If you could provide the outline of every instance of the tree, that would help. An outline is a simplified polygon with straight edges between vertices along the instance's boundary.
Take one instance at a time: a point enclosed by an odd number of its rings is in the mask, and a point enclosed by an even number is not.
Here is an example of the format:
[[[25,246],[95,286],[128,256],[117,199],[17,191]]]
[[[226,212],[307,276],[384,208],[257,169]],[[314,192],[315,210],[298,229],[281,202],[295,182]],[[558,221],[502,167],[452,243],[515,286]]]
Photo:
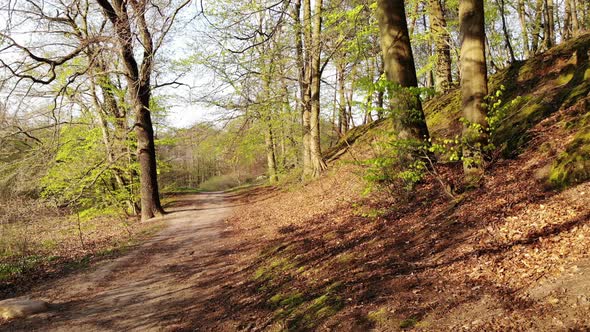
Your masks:
[[[429,135],[420,99],[416,93],[407,88],[417,87],[417,80],[413,55],[408,30],[403,0],[378,0],[377,15],[380,31],[380,40],[384,61],[384,68],[387,79],[400,87],[392,96],[390,106],[394,112],[394,124],[396,133],[400,139],[415,139],[420,141],[429,139]]]
[[[525,1],[526,0],[518,0],[518,5],[517,10],[519,18],[520,25],[525,58],[526,57],[530,57],[530,52],[529,39],[528,28],[526,20]]]
[[[450,89],[452,82],[451,60],[450,47],[450,35],[447,29],[447,25],[441,0],[429,0],[429,5],[431,24],[431,29],[434,40],[436,51],[436,64],[435,87],[438,92],[445,92]]]
[[[484,161],[483,154],[483,147],[487,139],[485,134],[487,125],[484,98],[488,94],[487,83],[487,72],[485,52],[484,7],[483,0],[461,0],[459,7],[460,28],[461,36],[461,53],[460,57],[461,77],[462,112],[465,121],[463,131],[463,164],[466,184],[471,185],[476,185],[483,174]]]
[[[510,63],[514,63],[516,60],[515,54],[510,39],[510,33],[507,26],[506,21],[506,16],[505,1],[503,0],[496,0],[496,2],[500,10],[500,16],[502,24],[502,30],[504,34],[505,40],[505,44],[509,51],[510,59]]]
[[[146,19],[147,5],[147,0],[131,0],[127,1],[117,0],[97,0],[105,16],[112,24],[118,45],[120,60],[123,64],[133,110],[135,114],[135,120],[134,129],[137,136],[138,144],[137,150],[140,167],[141,215],[142,220],[146,220],[156,216],[161,216],[164,212],[160,202],[157,175],[156,155],[154,140],[154,133],[150,110],[150,102],[152,93],[151,76],[153,71],[156,52],[165,34],[155,43]],[[133,40],[139,38],[143,53],[141,64],[135,57]],[[179,11],[188,1],[178,8]],[[130,16],[132,10],[134,17]]]
[[[112,126],[116,127],[114,136],[121,141],[127,133],[126,116],[117,112],[117,102],[112,97],[108,75],[118,78],[125,76],[127,85],[119,83],[121,91],[127,91],[127,96],[121,96],[121,104],[130,104],[136,117],[133,127],[137,136],[141,186],[142,216],[144,220],[163,213],[159,198],[155,155],[154,134],[150,112],[150,103],[153,91],[151,81],[157,51],[164,43],[164,38],[170,30],[180,10],[188,5],[189,0],[178,0],[183,2],[172,2],[160,8],[158,4],[149,0],[132,0],[128,1],[114,0],[75,0],[67,2],[50,1],[40,4],[29,2],[9,7],[9,14],[20,19],[7,21],[7,27],[1,35],[10,45],[0,51],[7,54],[16,48],[23,56],[14,62],[15,56],[0,59],[0,65],[12,73],[16,86],[22,85],[24,81],[31,81],[31,86],[46,86],[45,94],[55,99],[50,107],[57,134],[67,121],[60,120],[65,100],[70,100],[71,106],[83,109],[95,106],[98,116],[105,116],[100,120],[105,148],[109,150],[111,144],[108,132]],[[26,27],[26,21],[38,23],[40,27],[34,32],[26,31],[32,36],[25,41],[26,45],[20,45],[10,36],[19,32],[10,30]],[[105,61],[101,58],[110,52],[115,43],[119,56],[116,61]],[[106,159],[116,163],[112,151],[106,151]],[[107,114],[116,116],[115,124],[110,123]],[[141,53],[135,52],[138,44],[141,48]],[[120,178],[120,184],[124,186],[124,179]]]
[[[326,164],[321,155],[320,136],[320,103],[321,71],[321,48],[322,0],[316,0],[312,16],[311,0],[303,0],[303,40],[304,60],[302,69],[304,73],[303,77],[304,83],[301,84],[304,94],[302,98],[303,144],[304,144],[303,173],[304,178],[313,177],[311,178],[319,177],[320,173],[327,168]]]
[[[556,41],[555,34],[555,23],[554,8],[554,4],[553,0],[544,0],[544,12],[543,10],[544,18],[544,22],[543,26],[544,30],[544,38],[543,42],[546,50],[554,46]]]

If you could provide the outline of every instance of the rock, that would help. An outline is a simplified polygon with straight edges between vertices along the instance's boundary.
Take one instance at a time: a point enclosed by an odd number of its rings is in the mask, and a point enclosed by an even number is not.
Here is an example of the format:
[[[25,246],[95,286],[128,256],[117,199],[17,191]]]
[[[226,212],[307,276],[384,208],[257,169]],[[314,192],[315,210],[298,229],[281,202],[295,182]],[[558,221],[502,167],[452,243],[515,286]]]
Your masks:
[[[0,317],[9,320],[16,318],[23,318],[32,315],[44,312],[49,310],[49,306],[46,302],[38,300],[22,299],[9,299],[7,300],[0,301]]]

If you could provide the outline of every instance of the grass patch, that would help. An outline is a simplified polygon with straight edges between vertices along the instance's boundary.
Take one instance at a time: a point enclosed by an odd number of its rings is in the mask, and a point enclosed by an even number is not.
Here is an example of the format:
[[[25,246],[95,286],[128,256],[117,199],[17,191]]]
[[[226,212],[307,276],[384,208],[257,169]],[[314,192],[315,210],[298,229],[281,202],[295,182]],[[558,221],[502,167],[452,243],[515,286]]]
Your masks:
[[[27,256],[22,258],[17,261],[8,263],[0,263],[0,281],[2,281],[10,279],[34,269],[36,267],[44,262],[48,260],[49,257],[37,256],[36,254],[31,256]]]
[[[379,309],[374,311],[369,312],[367,316],[368,320],[369,320],[376,323],[383,323],[387,321],[389,319],[390,313],[386,307],[383,307]]]
[[[416,326],[418,322],[418,320],[414,318],[409,318],[402,320],[399,325],[399,327],[403,329],[412,328]]]

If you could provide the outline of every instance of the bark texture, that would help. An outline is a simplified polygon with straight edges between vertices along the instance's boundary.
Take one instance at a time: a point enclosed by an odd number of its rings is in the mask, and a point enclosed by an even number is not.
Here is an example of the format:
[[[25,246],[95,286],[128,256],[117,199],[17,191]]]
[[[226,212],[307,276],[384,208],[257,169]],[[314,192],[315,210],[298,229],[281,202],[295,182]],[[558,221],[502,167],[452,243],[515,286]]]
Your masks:
[[[393,95],[390,103],[393,113],[395,130],[400,139],[408,139],[427,140],[429,136],[421,103],[419,97],[405,88],[417,87],[417,80],[414,60],[411,47],[403,0],[378,0],[377,17],[379,22],[380,36],[380,42],[384,59],[384,68],[387,79],[401,87]]]
[[[463,161],[466,185],[476,185],[483,174],[484,162],[482,147],[487,140],[485,128],[487,124],[486,113],[483,102],[488,92],[487,83],[487,75],[485,51],[484,11],[483,0],[461,0],[459,10],[461,41],[461,87],[463,116],[466,121],[463,131]]]
[[[445,92],[450,89],[452,82],[452,78],[450,44],[450,36],[448,30],[443,8],[440,0],[429,0],[429,6],[431,22],[431,30],[435,43],[436,57],[435,90],[438,92]]]
[[[315,0],[315,7],[312,26],[311,45],[310,77],[311,87],[310,93],[311,95],[310,134],[310,155],[312,166],[312,177],[318,177],[327,167],[321,153],[320,120],[320,97],[321,75],[321,65],[320,61],[321,49],[321,38],[322,8],[323,4],[322,0]],[[310,0],[305,0],[308,7]]]

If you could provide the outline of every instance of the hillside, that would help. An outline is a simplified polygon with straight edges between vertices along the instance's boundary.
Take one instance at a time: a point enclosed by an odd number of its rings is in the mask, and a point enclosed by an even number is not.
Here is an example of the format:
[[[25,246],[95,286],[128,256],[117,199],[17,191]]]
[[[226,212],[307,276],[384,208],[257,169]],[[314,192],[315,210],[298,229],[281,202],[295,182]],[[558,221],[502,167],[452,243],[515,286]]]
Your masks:
[[[590,253],[590,185],[588,167],[590,68],[588,57],[590,35],[585,35],[525,62],[518,63],[491,77],[494,117],[500,121],[492,136],[495,147],[481,187],[466,192],[461,186],[462,166],[440,154],[439,161],[410,192],[395,186],[369,186],[365,179],[370,158],[382,154],[392,128],[388,119],[352,129],[342,141],[325,154],[330,170],[314,182],[243,188],[221,193],[172,194],[166,206],[169,213],[157,224],[143,223],[139,229],[166,224],[152,239],[109,255],[85,256],[84,265],[62,271],[53,279],[41,274],[33,278],[26,274],[5,289],[13,296],[23,296],[48,302],[47,311],[24,319],[0,320],[3,329],[14,331],[140,330],[269,331],[386,331],[407,330],[426,331],[587,330],[590,326]],[[425,103],[428,122],[435,142],[454,139],[459,133],[459,91],[453,91]],[[1,317],[10,317],[5,302],[0,303]]]
[[[587,276],[590,271],[590,258],[587,249],[590,245],[590,206],[588,162],[590,69],[588,58],[590,35],[585,35],[525,62],[515,64],[491,77],[491,92],[502,90],[500,108],[505,114],[495,136],[496,150],[481,188],[461,194],[452,201],[432,174],[421,182],[412,195],[392,195],[377,191],[364,195],[363,167],[356,162],[372,156],[374,144],[389,127],[386,120],[356,129],[342,142],[327,154],[332,167],[326,176],[306,185],[280,189],[262,188],[243,194],[232,217],[226,221],[227,254],[236,266],[234,272],[225,276],[221,291],[208,300],[215,313],[205,319],[195,317],[205,328],[217,330],[367,330],[389,331],[401,329],[430,330],[576,330],[590,327],[590,285]],[[434,137],[453,138],[459,131],[459,91],[454,91],[426,103],[427,119]],[[450,184],[459,183],[460,165],[448,163],[436,166],[440,176]]]

